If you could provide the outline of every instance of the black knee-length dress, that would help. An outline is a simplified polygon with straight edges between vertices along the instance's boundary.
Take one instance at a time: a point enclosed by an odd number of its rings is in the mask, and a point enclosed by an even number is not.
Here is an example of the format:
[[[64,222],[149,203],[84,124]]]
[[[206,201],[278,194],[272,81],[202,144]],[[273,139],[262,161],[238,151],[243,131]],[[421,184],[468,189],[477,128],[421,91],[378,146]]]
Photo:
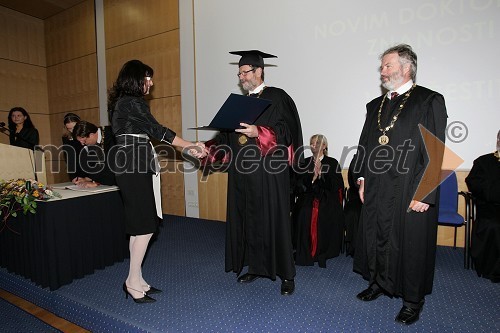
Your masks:
[[[158,123],[151,113],[149,107],[142,97],[124,96],[117,101],[111,117],[113,132],[116,138],[116,144],[110,152],[111,166],[115,174],[117,183],[120,188],[125,209],[126,225],[126,232],[131,235],[138,235],[154,233],[157,229],[159,219],[157,209],[159,195],[155,198],[153,181],[159,182],[159,169],[154,150],[149,140],[153,138],[171,144],[177,133]]]

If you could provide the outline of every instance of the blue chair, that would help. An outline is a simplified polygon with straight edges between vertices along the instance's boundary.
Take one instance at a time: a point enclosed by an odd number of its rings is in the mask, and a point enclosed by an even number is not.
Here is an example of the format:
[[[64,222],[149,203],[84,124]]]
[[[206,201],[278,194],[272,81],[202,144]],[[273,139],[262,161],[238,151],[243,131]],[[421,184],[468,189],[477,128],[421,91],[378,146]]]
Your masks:
[[[464,267],[469,270],[470,266],[470,225],[469,220],[471,215],[470,210],[470,198],[467,192],[458,192],[458,187],[457,178],[455,172],[450,170],[442,170],[442,176],[446,177],[440,186],[440,196],[439,207],[438,224],[446,226],[451,226],[455,228],[454,237],[454,248],[456,248],[457,234],[457,228],[464,226],[465,228],[464,255]],[[464,198],[466,212],[464,217],[458,213],[458,200],[460,195]]]

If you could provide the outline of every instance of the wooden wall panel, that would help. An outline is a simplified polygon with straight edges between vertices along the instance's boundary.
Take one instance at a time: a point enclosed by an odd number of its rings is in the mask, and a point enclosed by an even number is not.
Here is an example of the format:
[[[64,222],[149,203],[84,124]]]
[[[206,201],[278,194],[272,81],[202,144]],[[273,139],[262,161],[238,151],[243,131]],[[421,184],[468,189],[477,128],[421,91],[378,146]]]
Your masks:
[[[178,0],[104,0],[104,8],[107,88],[111,87],[124,63],[133,59],[139,59],[154,69],[154,86],[148,99],[153,116],[161,123],[178,133],[182,132],[182,119],[180,101],[180,64],[178,4]],[[177,167],[182,166],[182,162],[178,159],[179,153],[168,157],[162,156],[163,167],[171,172],[162,172],[162,188],[163,212],[167,214],[185,215],[184,180],[183,173],[179,171],[173,172]]]
[[[0,59],[0,110],[8,112],[13,106],[20,106],[26,109],[30,115],[37,114],[48,114],[47,85],[47,75],[45,67],[36,66],[20,62]],[[5,121],[3,118],[1,121]],[[37,128],[38,126],[35,122]]]
[[[0,7],[0,121],[8,123],[8,111],[15,106],[21,106],[27,110],[40,135],[40,143],[44,145],[50,143],[51,130],[49,116],[47,89],[46,55],[44,33],[44,24],[42,20],[13,11],[4,7]],[[9,144],[8,132],[1,132],[0,137],[0,143]]]
[[[97,66],[95,54],[91,54],[55,65],[49,67],[47,71],[50,113],[63,113],[95,108],[99,106],[98,99]]]
[[[50,66],[91,54],[96,54],[95,26],[94,5],[94,0],[87,0],[57,15],[51,17],[45,20],[45,35],[47,55],[47,65]]]
[[[162,209],[164,214],[168,214],[181,216],[185,216],[185,202],[184,189],[183,166],[182,162],[175,162],[171,160],[160,159],[160,163],[163,171],[161,176]]]
[[[152,114],[159,123],[171,129],[177,133],[181,136],[182,132],[182,124],[181,103],[181,99],[179,95],[174,97],[154,99],[149,102]]]
[[[47,75],[48,101],[50,114],[49,121],[52,130],[50,136],[50,154],[46,154],[47,168],[47,176],[55,182],[67,181],[66,164],[59,149],[63,130],[63,118],[66,113],[71,112],[78,114],[83,119],[99,124],[99,113],[95,26],[94,7],[94,0],[88,0],[81,3],[45,20],[45,35],[47,54]]]
[[[15,60],[13,61],[44,67],[46,63],[44,32],[44,21],[9,9],[4,7],[0,7],[0,58],[7,60]]]
[[[222,221],[226,222],[227,196],[227,173],[214,173],[205,178],[199,171],[198,176],[199,181],[198,186],[199,208],[199,218]]]
[[[130,43],[118,46],[107,50],[106,55],[107,79],[108,87],[111,87],[124,63],[133,59],[138,59],[152,67],[154,71],[152,98],[159,98],[180,95],[180,72],[179,39],[179,30],[164,33],[146,38]]]
[[[178,0],[105,0],[104,4],[106,40],[106,48],[110,48],[153,36],[177,29],[179,28],[178,5]]]

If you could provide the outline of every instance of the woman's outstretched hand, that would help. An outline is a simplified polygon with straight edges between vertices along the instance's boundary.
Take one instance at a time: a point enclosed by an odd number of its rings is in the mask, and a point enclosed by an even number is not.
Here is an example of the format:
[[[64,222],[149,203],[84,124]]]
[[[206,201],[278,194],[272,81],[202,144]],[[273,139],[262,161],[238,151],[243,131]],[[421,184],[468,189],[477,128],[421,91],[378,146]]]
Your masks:
[[[196,142],[194,146],[189,147],[189,153],[193,156],[200,159],[206,157],[208,154],[208,150],[203,142]]]

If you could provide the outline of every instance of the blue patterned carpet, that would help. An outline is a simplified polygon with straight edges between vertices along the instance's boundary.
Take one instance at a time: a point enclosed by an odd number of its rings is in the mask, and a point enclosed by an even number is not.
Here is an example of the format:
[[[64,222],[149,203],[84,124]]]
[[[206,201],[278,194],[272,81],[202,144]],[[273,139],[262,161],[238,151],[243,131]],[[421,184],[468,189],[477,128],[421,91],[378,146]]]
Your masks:
[[[25,279],[0,269],[0,283],[1,287],[94,332],[469,332],[500,332],[500,285],[477,277],[474,271],[463,269],[463,253],[461,249],[438,247],[434,292],[428,297],[420,321],[408,327],[397,324],[394,319],[401,306],[401,300],[382,297],[373,302],[363,303],[354,296],[366,287],[366,282],[358,275],[352,272],[352,258],[343,256],[329,260],[325,270],[318,267],[297,267],[295,295],[285,297],[280,295],[280,281],[261,279],[247,285],[237,284],[235,273],[224,273],[224,242],[225,224],[217,222],[166,215],[159,236],[150,248],[142,272],[150,284],[165,291],[155,297],[158,302],[151,304],[135,304],[130,298],[126,301],[121,286],[127,274],[128,260],[114,265],[52,292],[38,287]],[[6,324],[0,322],[0,330]]]

